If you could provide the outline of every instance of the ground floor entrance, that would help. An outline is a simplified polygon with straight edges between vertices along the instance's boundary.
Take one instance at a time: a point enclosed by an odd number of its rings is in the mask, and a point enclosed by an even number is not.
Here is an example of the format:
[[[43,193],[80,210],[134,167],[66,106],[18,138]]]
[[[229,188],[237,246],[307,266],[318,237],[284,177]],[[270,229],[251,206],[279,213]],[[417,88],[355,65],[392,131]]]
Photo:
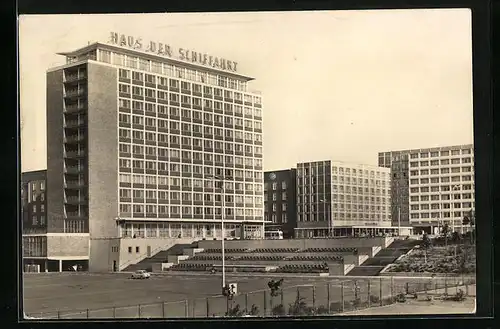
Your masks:
[[[30,258],[23,258],[23,266],[24,272],[37,272],[41,273],[46,272],[55,272],[78,271],[88,271],[88,260],[72,260],[52,259]]]
[[[387,236],[410,235],[412,234],[412,229],[408,227],[376,227],[378,226],[370,227],[356,227],[354,226],[348,227],[303,228],[295,228],[294,238],[315,238],[338,237],[346,237],[381,236]]]
[[[220,221],[216,223],[212,222],[208,223],[184,222],[156,222],[126,221],[120,225],[120,236],[123,238],[178,238],[221,239],[223,235],[227,239],[262,239],[264,236],[264,222],[225,222],[223,231]]]

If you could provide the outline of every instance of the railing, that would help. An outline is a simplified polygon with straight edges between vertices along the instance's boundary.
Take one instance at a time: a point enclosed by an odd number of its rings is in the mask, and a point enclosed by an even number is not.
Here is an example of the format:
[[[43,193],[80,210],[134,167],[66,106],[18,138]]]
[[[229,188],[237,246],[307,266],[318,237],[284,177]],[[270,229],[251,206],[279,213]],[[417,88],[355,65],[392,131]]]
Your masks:
[[[68,151],[66,152],[65,152],[64,156],[68,158],[77,157],[82,157],[86,155],[86,152],[84,151]]]
[[[82,95],[87,91],[84,89],[77,89],[79,90],[73,89],[75,90],[67,90],[64,95],[65,97],[69,97]]]
[[[65,108],[65,112],[67,113],[71,113],[80,111],[85,109],[85,105],[81,104],[77,104],[79,105],[66,105]]]
[[[77,74],[66,75],[64,81],[65,82],[71,82],[83,79],[87,77],[88,76],[84,73],[79,73]]]
[[[70,136],[64,137],[64,142],[67,143],[72,143],[79,142],[84,140],[84,136],[78,135],[80,136],[72,136],[74,135]]]
[[[170,302],[145,303],[137,305],[117,306],[105,308],[62,311],[26,314],[32,319],[117,318],[199,318],[237,316],[319,316],[339,314],[398,303],[405,299],[415,298],[426,301],[434,299],[449,298],[461,294],[465,297],[475,297],[475,277],[433,277],[423,278],[375,277],[351,280],[335,283],[328,282],[305,285],[285,286],[272,297],[269,289],[236,294],[231,300],[221,295],[209,297],[203,297]],[[235,312],[238,308],[242,312]]]
[[[84,171],[85,167],[81,166],[80,167],[74,166],[69,166],[71,167],[66,167],[64,170],[65,173],[82,173],[80,172]]]
[[[85,121],[83,120],[70,120],[66,121],[66,127],[68,128],[77,127],[85,125]]]
[[[70,181],[66,182],[64,186],[66,187],[64,188],[80,188],[85,186],[85,184],[81,182],[75,182]]]

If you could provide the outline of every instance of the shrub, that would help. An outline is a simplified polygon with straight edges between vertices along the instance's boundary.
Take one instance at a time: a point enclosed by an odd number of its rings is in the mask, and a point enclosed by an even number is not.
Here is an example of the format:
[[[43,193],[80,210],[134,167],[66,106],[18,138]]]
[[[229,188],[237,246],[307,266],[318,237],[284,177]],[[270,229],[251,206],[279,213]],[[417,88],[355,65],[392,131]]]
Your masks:
[[[249,313],[249,315],[255,316],[259,315],[260,311],[258,307],[254,304],[253,304]]]
[[[342,312],[342,302],[334,302],[330,303],[330,310],[333,312]]]
[[[226,316],[233,317],[240,317],[246,314],[245,310],[241,310],[239,304],[238,304],[233,307],[229,308],[227,312],[226,311]]]
[[[271,311],[273,316],[282,316],[286,315],[286,311],[284,306],[281,304],[274,306]]]
[[[312,308],[308,306],[304,299],[304,297],[300,297],[298,295],[294,303],[289,305],[289,307],[288,314],[296,316],[311,315]]]
[[[329,314],[329,312],[328,307],[324,306],[325,305],[320,305],[316,310],[316,314],[320,314],[318,315],[325,314]]]
[[[374,295],[370,295],[370,303],[372,304],[376,304],[380,303],[380,299],[379,296]]]
[[[402,303],[406,302],[406,297],[404,293],[399,293],[396,297],[396,302]]]

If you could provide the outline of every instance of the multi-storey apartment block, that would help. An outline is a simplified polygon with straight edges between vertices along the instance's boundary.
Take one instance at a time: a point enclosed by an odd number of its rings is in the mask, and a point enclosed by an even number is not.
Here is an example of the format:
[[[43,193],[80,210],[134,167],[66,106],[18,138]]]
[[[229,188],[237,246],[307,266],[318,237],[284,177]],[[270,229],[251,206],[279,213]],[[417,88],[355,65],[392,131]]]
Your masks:
[[[48,226],[65,235],[75,234],[84,237],[91,271],[118,270],[164,248],[168,239],[183,239],[187,240],[222,238],[221,218],[225,220],[224,237],[264,236],[263,198],[262,99],[259,93],[248,91],[248,82],[254,79],[236,72],[237,63],[180,49],[178,59],[169,46],[152,42],[144,47],[132,38],[113,33],[109,43],[95,43],[62,55],[66,56],[67,64],[47,71],[48,192],[47,199],[51,214],[48,218]],[[83,250],[83,244],[75,247]]]
[[[297,163],[297,198],[298,220],[297,236],[321,236],[354,234],[362,232],[369,234],[389,233],[393,232],[391,225],[390,202],[390,169],[358,164],[348,164],[340,162],[326,161]]]
[[[297,224],[296,215],[297,217],[296,182],[296,169],[290,169],[286,170],[282,170],[265,172],[264,179],[265,183],[264,190],[264,203],[265,207],[264,211],[266,222],[270,223],[265,227],[271,230],[278,229],[282,231],[284,238],[292,238]]]
[[[474,208],[474,155],[473,145],[454,146],[381,153],[379,155],[379,164],[391,166],[393,170],[392,175],[403,174],[408,186],[405,191],[403,188],[403,201],[399,203],[405,206],[405,201],[409,209],[409,222],[416,232],[438,233],[444,224],[448,224],[452,230],[461,232],[470,229],[462,226],[463,217]],[[397,168],[390,165],[400,155],[404,155],[407,165]],[[398,199],[393,197],[393,207],[398,207]],[[392,181],[393,186],[399,182],[397,178]],[[408,202],[404,198],[405,194],[409,195]]]

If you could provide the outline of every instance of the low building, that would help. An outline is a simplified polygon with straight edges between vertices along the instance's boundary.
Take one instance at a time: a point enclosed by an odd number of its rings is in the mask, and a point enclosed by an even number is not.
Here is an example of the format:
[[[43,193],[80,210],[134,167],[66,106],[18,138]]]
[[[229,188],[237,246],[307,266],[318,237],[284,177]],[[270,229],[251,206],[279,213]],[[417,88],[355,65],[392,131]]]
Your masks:
[[[296,182],[296,169],[289,169],[285,170],[269,171],[264,173],[264,210],[266,225],[266,230],[282,230],[284,238],[292,238],[297,224],[296,215],[297,217]]]

